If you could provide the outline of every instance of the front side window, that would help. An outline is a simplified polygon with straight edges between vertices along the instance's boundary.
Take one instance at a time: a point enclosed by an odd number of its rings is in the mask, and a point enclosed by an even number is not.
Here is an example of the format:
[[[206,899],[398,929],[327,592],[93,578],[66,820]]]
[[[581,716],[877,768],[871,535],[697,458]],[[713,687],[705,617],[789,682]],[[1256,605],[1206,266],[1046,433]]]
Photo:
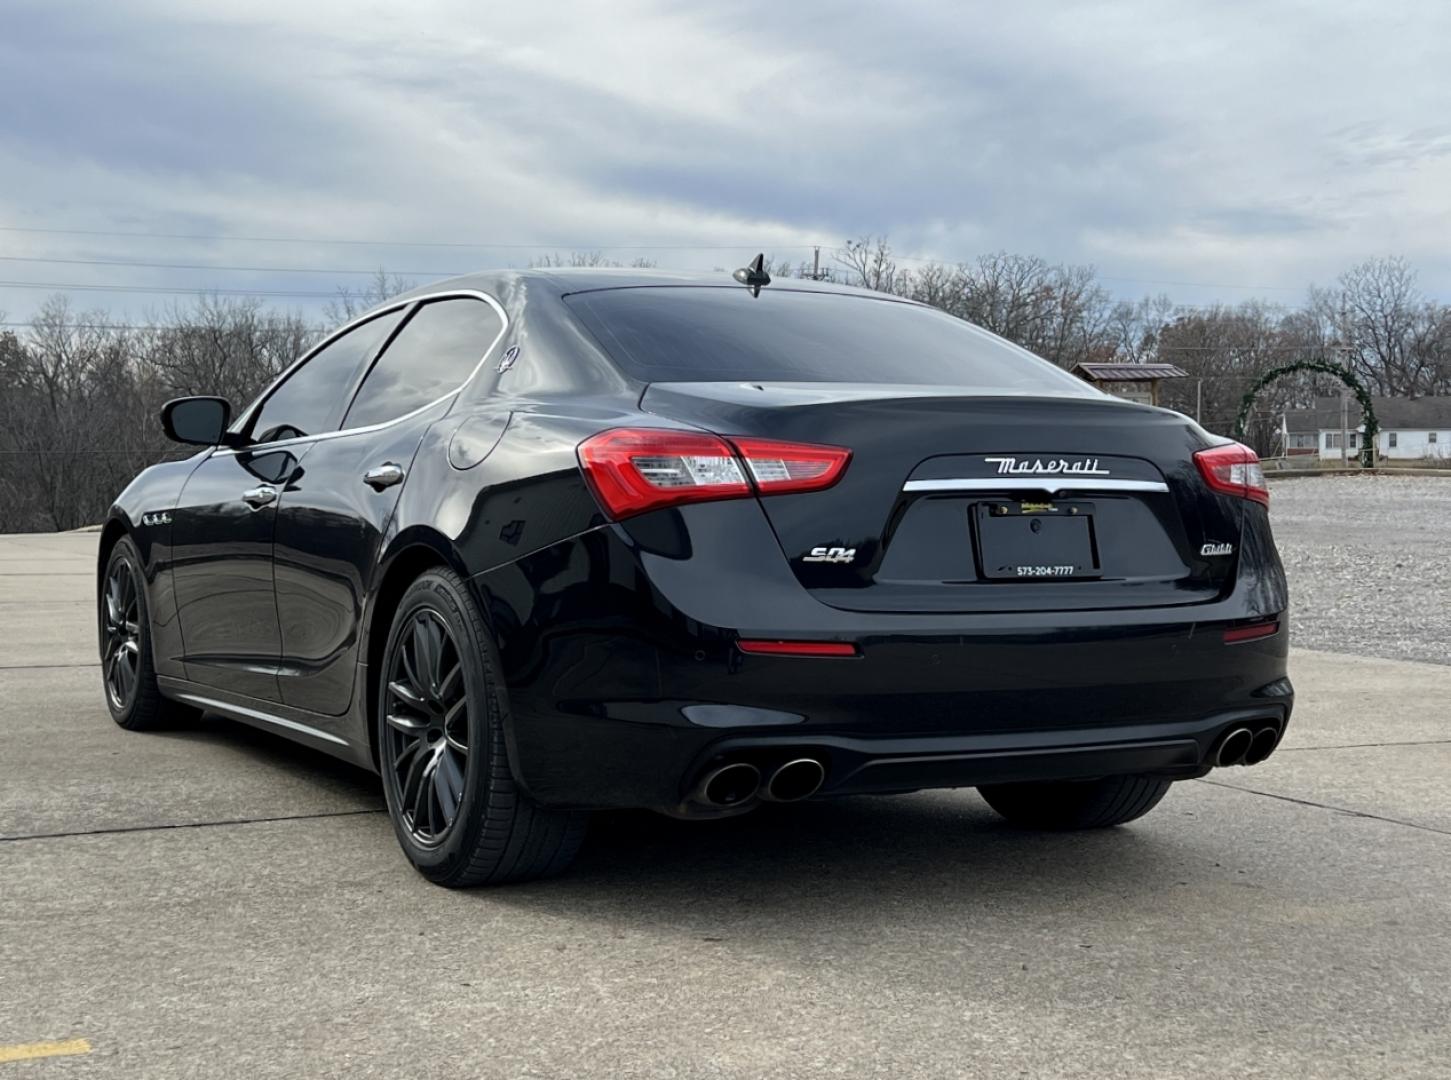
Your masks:
[[[396,309],[363,323],[328,344],[314,354],[271,392],[252,425],[252,442],[260,443],[323,433],[335,429],[348,392],[358,371],[376,352],[401,319],[405,309]]]
[[[490,304],[474,298],[454,298],[429,302],[420,307],[368,373],[349,410],[343,426],[350,428],[363,427],[399,418],[458,389],[472,374],[503,328],[502,319]]]

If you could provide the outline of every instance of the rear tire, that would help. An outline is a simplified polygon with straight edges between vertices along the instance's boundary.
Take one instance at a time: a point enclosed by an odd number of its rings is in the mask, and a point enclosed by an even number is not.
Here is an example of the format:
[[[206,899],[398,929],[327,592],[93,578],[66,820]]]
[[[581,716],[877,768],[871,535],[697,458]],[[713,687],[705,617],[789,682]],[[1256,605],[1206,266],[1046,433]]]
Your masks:
[[[1085,781],[1065,781],[987,785],[978,788],[979,793],[993,809],[1012,824],[1025,828],[1047,830],[1072,830],[1108,827],[1126,823],[1144,815],[1162,800],[1174,781],[1160,777],[1140,775],[1120,775]]]
[[[402,596],[385,648],[377,701],[379,760],[390,817],[404,854],[420,873],[437,884],[453,888],[522,881],[559,874],[572,862],[583,840],[588,814],[541,808],[518,789],[510,768],[504,732],[508,706],[497,650],[486,624],[462,580],[450,570],[438,569],[423,573]]]
[[[118,725],[130,731],[144,731],[176,726],[198,719],[200,711],[163,697],[157,682],[152,651],[152,639],[143,567],[139,553],[129,535],[119,539],[110,553],[98,598],[98,619],[104,695],[111,715]]]

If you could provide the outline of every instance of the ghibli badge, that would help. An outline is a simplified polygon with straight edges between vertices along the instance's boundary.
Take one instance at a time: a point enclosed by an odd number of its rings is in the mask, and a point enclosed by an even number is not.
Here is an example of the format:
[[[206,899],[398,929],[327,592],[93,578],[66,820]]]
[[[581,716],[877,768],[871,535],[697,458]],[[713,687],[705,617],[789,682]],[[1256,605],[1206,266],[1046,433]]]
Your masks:
[[[1200,551],[1200,555],[1205,557],[1224,556],[1232,554],[1234,550],[1234,545],[1226,542],[1209,542],[1202,545]]]

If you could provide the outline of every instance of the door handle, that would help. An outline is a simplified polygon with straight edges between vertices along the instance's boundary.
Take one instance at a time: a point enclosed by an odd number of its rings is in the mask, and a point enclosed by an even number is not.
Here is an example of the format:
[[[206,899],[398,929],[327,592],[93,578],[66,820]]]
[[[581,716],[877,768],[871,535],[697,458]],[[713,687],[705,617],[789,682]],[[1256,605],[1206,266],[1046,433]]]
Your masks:
[[[363,476],[363,481],[376,491],[381,491],[402,481],[405,475],[404,469],[396,463],[387,462],[369,469]]]
[[[241,498],[253,509],[259,509],[268,505],[275,501],[278,493],[274,487],[267,485],[263,485],[244,492]]]

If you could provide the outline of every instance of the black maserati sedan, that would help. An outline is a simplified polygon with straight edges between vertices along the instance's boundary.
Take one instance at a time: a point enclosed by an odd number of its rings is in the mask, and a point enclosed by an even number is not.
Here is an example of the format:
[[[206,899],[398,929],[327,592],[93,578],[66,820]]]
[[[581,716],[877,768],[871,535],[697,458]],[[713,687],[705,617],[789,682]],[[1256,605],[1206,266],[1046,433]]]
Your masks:
[[[562,871],[578,850],[591,809],[640,807],[697,819],[747,813],[763,803],[970,786],[1012,824],[1053,830],[1117,825],[1147,813],[1177,781],[1269,757],[1288,724],[1286,582],[1268,523],[1268,492],[1256,454],[1171,411],[1119,400],[994,335],[917,302],[825,283],[770,280],[756,265],[728,277],[682,277],[647,271],[515,271],[466,276],[403,295],[333,332],[237,414],[223,398],[171,400],[161,418],[171,438],[203,449],[143,471],[115,502],[99,540],[98,609],[105,698],[116,723],[139,731],[209,712],[261,727],[379,773],[403,853],[430,880],[452,887],[520,880]]]

